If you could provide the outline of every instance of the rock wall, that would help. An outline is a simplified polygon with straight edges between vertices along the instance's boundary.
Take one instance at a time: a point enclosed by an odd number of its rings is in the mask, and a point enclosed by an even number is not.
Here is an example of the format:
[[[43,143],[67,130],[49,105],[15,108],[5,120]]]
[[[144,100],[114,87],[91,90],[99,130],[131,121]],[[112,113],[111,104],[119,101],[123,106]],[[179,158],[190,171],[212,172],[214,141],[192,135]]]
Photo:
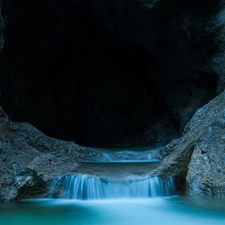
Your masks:
[[[6,201],[24,198],[41,197],[47,197],[48,195],[52,180],[62,176],[66,176],[76,171],[76,162],[84,160],[100,161],[107,161],[104,155],[99,152],[92,149],[79,146],[72,142],[68,142],[51,138],[41,132],[31,125],[26,123],[12,123],[1,107],[0,108],[0,159],[1,163],[0,172],[0,201]]]
[[[189,123],[186,128],[186,132],[191,132],[191,130],[195,129],[198,130],[198,138],[193,147],[193,153],[188,167],[187,178],[186,177],[187,185],[187,192],[192,195],[224,196],[225,196],[225,177],[224,173],[225,153],[224,149],[225,143],[225,138],[224,134],[225,128],[225,109],[224,105],[225,99],[225,93],[223,93],[201,109],[198,110],[192,119]],[[199,128],[197,129],[197,125]]]
[[[1,161],[0,174],[0,201],[6,201],[25,198],[43,197],[47,197],[52,180],[72,174],[85,173],[96,175],[99,171],[91,170],[85,170],[80,167],[78,162],[83,161],[108,161],[107,155],[95,149],[87,148],[79,146],[72,142],[68,142],[51,138],[41,132],[31,125],[26,123],[19,123],[11,122],[8,117],[0,107],[0,157]],[[224,113],[225,91],[196,112],[185,128],[182,137],[174,140],[170,143],[162,148],[154,157],[162,160],[160,164],[156,164],[151,170],[142,170],[141,174],[146,177],[157,176],[164,178],[173,177],[175,180],[178,193],[193,195],[203,195],[225,197],[225,176],[223,171],[225,158],[224,143],[224,136],[225,126]]]
[[[2,13],[3,9],[3,0],[1,0],[0,3],[0,52],[3,48],[4,44],[4,40],[3,33],[5,26],[5,21],[4,21]]]
[[[42,2],[34,4],[29,1],[12,1],[0,0],[0,52],[5,44],[5,51],[1,55],[0,74],[1,96],[0,100],[13,120],[30,122],[53,136],[78,141],[87,145],[106,146],[132,146],[161,145],[180,135],[184,127],[183,135],[161,148],[157,157],[163,161],[157,168],[148,172],[149,176],[155,175],[165,177],[174,176],[179,191],[194,195],[225,196],[224,157],[224,109],[225,95],[224,91],[225,76],[224,72],[225,28],[225,0],[207,1],[149,0],[124,0],[104,1],[100,0],[61,2],[63,1],[48,1],[44,8]],[[76,161],[81,160],[107,160],[104,155],[92,149],[79,146],[74,143],[50,138],[29,124],[12,122],[0,107],[0,157],[1,161],[0,174],[0,201],[33,197],[46,196],[51,179],[77,172]],[[216,95],[216,91],[221,94],[207,104],[206,103]],[[9,11],[7,7],[12,4]]]
[[[185,192],[190,195],[199,195],[216,196],[225,197],[225,178],[223,170],[225,153],[224,148],[225,144],[224,139],[225,124],[224,126],[225,104],[224,106],[225,98],[225,92],[224,92],[218,96],[196,112],[190,121],[186,126],[182,137],[171,142],[160,150],[159,158],[163,159],[161,166],[156,171],[156,175],[160,174],[163,176],[167,175],[175,177],[178,186],[178,190]]]
[[[32,124],[49,135],[61,139],[72,140],[81,145],[101,147],[118,147],[161,146],[180,136],[183,129],[196,110],[205,104],[216,95],[216,89],[223,90],[223,21],[223,6],[222,1],[208,2],[199,2],[185,1],[181,4],[177,1],[156,1],[120,0],[110,1],[94,0],[84,1],[78,0],[72,1],[50,0],[45,4],[43,0],[33,4],[28,0],[12,1],[7,14],[6,45],[3,56],[4,62],[0,69],[0,74],[5,77],[0,79],[1,98],[0,103],[13,121],[25,121]]]

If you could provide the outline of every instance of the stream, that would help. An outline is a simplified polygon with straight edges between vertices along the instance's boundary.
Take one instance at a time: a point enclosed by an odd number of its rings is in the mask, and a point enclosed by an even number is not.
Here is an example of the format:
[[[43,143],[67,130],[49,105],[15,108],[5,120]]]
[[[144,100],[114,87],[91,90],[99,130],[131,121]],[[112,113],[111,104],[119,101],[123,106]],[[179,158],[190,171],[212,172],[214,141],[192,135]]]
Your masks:
[[[54,180],[49,194],[49,198],[24,200],[0,204],[0,225],[94,225],[156,225],[220,225],[225,224],[225,199],[220,198],[180,196],[176,194],[174,183],[172,178],[164,180],[158,177],[148,177],[146,171],[151,170],[159,162],[154,157],[154,150],[152,155],[151,150],[137,151],[128,150],[122,151],[110,150],[104,154],[107,154],[110,160],[107,162],[80,162],[79,169],[80,173],[71,175]]]

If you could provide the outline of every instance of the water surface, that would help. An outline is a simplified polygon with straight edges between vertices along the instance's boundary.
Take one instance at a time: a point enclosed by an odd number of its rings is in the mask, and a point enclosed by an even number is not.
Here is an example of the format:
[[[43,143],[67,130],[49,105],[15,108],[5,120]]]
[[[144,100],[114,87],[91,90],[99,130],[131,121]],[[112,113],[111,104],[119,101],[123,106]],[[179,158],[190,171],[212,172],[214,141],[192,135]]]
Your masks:
[[[91,200],[87,201],[77,200],[47,199],[20,201],[12,203],[5,203],[0,205],[0,224],[3,225],[59,225],[102,225],[148,225],[152,224],[157,225],[220,225],[225,224],[225,200],[221,199],[197,197],[187,197],[176,196],[172,197],[139,199],[96,200]]]

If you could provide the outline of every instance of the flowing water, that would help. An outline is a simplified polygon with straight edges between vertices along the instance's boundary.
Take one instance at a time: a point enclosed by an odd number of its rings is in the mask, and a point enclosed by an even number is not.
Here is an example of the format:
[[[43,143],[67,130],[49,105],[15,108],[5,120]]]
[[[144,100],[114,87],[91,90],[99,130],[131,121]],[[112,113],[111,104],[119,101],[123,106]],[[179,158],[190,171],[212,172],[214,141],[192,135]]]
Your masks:
[[[52,182],[52,187],[50,191],[48,199],[34,199],[0,204],[0,225],[93,225],[170,225],[225,225],[225,199],[221,199],[201,197],[192,197],[176,196],[173,179],[169,178],[164,180],[158,177],[148,177],[148,171],[152,169],[159,163],[149,151],[140,152],[136,151],[127,150],[121,151],[106,152],[110,162],[81,162],[79,165],[79,173],[60,178]]]
[[[56,192],[60,191],[60,196],[67,199],[88,199],[86,200],[95,199],[106,199],[129,198],[144,198],[164,196],[169,196],[175,194],[175,188],[174,183],[172,178],[165,180],[163,180],[157,177],[153,177],[140,180],[124,182],[119,181],[115,182],[108,181],[90,176],[85,174],[77,175],[78,176],[71,175],[55,181],[54,182],[51,189],[50,197],[57,197],[58,193]]]
[[[79,173],[60,178],[54,181],[51,188],[50,197],[61,197],[69,199],[94,199],[131,198],[145,198],[163,196],[169,196],[175,194],[175,187],[172,177],[164,180],[158,177],[152,177],[147,174],[158,165],[159,161],[153,160],[150,151],[140,151],[128,149],[124,150],[119,150],[112,150],[105,153],[110,160],[107,162],[79,162]]]
[[[95,149],[103,153],[109,161],[132,161],[143,161],[141,162],[148,161],[146,162],[151,161],[155,159],[155,155],[156,155],[160,148],[153,148],[147,147],[149,148],[117,148],[99,149]]]

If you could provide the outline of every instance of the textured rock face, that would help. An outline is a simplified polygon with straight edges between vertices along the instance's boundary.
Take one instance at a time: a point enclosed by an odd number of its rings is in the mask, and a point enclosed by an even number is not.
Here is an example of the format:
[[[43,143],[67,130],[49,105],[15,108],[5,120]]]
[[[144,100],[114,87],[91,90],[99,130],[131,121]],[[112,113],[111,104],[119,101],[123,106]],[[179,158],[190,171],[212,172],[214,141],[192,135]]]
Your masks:
[[[224,134],[225,130],[225,109],[224,105],[225,99],[225,93],[223,93],[197,112],[188,125],[186,129],[192,129],[199,125],[198,131],[199,137],[194,145],[193,152],[188,169],[187,178],[187,193],[195,195],[225,196],[225,176],[224,172],[225,162],[225,153],[224,149],[225,143],[225,138]],[[198,122],[201,121],[201,124]]]
[[[183,136],[180,138],[175,140],[161,149],[159,157],[164,158],[162,164],[156,171],[163,176],[167,174],[175,177],[178,185],[180,184],[179,188],[185,190],[187,194],[194,195],[225,196],[225,188],[224,163],[225,153],[224,148],[225,144],[224,137],[225,125],[224,121],[225,109],[224,105],[225,99],[225,91],[222,94],[218,96],[196,112],[185,128]]]
[[[148,175],[174,176],[181,189],[186,189],[189,194],[224,195],[223,177],[223,123],[224,93],[196,112],[189,124],[185,126],[197,109],[201,107],[214,97],[216,90],[221,93],[224,89],[225,9],[225,0],[207,1],[125,0],[106,1],[98,0],[64,2],[60,0],[49,0],[43,8],[43,0],[36,4],[26,0],[12,2],[8,19],[7,39],[8,45],[5,52],[5,64],[0,66],[0,73],[4,75],[4,80],[1,84],[1,102],[7,109],[11,118],[17,121],[27,120],[58,137],[78,141],[84,144],[99,146],[130,146],[161,145],[179,135],[179,130],[185,127],[184,135],[162,148],[158,157],[164,159],[161,165]],[[82,148],[71,142],[65,142],[49,138],[30,125],[22,123],[11,123],[1,109],[1,174],[2,199],[14,199],[22,197],[26,193],[37,196],[37,186],[42,196],[46,192],[48,180],[77,171],[73,161],[91,158],[97,160],[104,159],[104,156],[90,149]],[[6,18],[3,11],[3,1],[0,0],[0,51],[4,45],[3,32]]]
[[[0,174],[0,200],[4,201],[24,198],[39,197],[46,197],[49,192],[50,185],[52,180],[72,174],[83,173],[93,174],[104,173],[103,171],[83,167],[78,163],[81,161],[109,161],[107,155],[94,149],[79,146],[72,142],[68,142],[50,138],[32,126],[26,123],[12,123],[0,107],[0,157],[1,161]],[[225,140],[224,134],[225,128],[225,124],[224,120],[225,110],[224,104],[225,100],[225,91],[196,112],[185,128],[184,133],[182,137],[174,140],[164,147],[160,149],[159,153],[155,152],[154,158],[162,159],[161,164],[155,164],[151,170],[143,169],[140,174],[146,177],[157,176],[164,178],[174,177],[177,187],[178,192],[186,193],[192,195],[225,196],[225,176],[223,171],[225,159],[225,150],[224,152]],[[134,172],[140,175],[139,171]]]
[[[223,120],[214,123],[207,129],[203,132],[197,143],[195,145],[193,150],[193,154],[188,168],[187,179],[187,192],[191,195],[223,196],[224,198],[225,194],[225,177],[224,173],[225,159],[224,145],[225,147],[224,134],[225,125]]]
[[[77,170],[75,162],[85,160],[103,160],[103,161],[107,160],[104,155],[91,149],[79,146],[72,142],[67,142],[51,138],[45,135],[31,125],[26,123],[12,123],[0,106],[0,160],[1,164],[0,171],[0,201],[6,201],[15,199],[45,196],[48,194],[49,185],[48,181],[59,177],[68,175]]]

